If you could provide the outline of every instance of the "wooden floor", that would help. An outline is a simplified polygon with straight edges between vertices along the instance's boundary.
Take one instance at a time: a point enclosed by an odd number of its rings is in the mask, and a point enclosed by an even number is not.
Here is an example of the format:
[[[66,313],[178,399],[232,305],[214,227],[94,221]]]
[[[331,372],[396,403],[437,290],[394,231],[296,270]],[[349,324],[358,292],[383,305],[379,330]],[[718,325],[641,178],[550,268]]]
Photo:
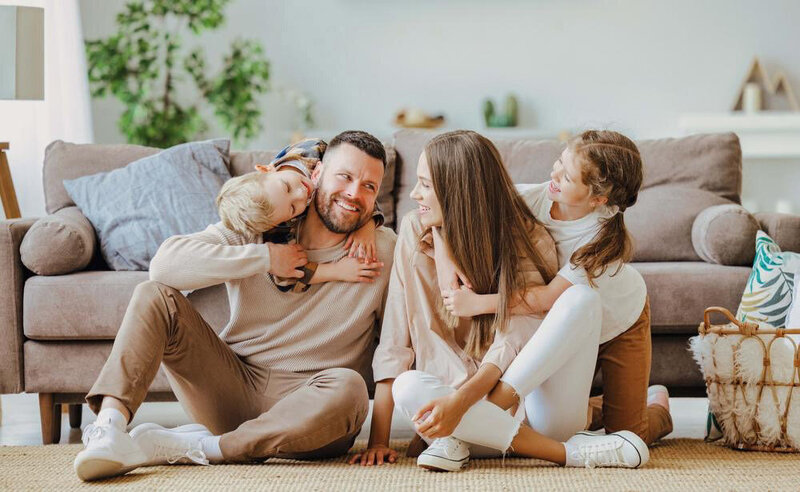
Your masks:
[[[2,425],[0,425],[0,445],[36,445],[42,443],[40,427],[38,398],[36,394],[2,395]],[[675,438],[702,438],[704,434],[707,406],[707,400],[703,398],[672,398],[670,401],[674,424],[674,432],[668,437]],[[180,425],[190,422],[179,403],[144,403],[132,422],[133,426],[146,422],[155,422],[168,427]],[[67,413],[62,416],[62,434],[61,443],[80,443],[81,430],[70,428]],[[406,439],[411,437],[412,431],[408,425],[404,425],[399,415],[395,413],[392,435],[392,439]],[[93,422],[94,416],[85,404],[83,410],[82,427]],[[363,427],[360,438],[367,439],[369,430],[369,419]]]

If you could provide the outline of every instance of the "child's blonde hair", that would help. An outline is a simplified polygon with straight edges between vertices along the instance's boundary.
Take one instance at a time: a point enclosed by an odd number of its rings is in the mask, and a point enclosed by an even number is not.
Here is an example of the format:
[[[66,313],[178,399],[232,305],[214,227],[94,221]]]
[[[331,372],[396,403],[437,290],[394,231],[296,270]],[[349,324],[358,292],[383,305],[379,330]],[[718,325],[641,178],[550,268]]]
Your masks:
[[[274,208],[263,188],[262,183],[267,176],[264,172],[255,171],[233,178],[224,183],[216,199],[216,203],[220,217],[225,227],[241,234],[260,234],[277,226],[271,218]]]

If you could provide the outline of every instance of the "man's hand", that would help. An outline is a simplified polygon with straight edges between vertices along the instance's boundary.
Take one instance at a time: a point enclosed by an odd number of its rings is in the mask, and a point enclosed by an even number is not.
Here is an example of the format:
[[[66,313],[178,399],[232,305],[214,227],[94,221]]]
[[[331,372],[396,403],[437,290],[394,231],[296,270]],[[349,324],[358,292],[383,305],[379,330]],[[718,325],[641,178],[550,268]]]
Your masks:
[[[308,263],[307,256],[305,252],[301,246],[297,244],[287,244],[289,245],[268,243],[271,266],[269,272],[277,277],[288,278],[302,278],[305,274],[299,269]]]
[[[457,393],[453,393],[447,396],[437,398],[420,408],[412,420],[415,424],[417,432],[422,436],[431,439],[450,436],[454,431],[469,407],[463,404]]]
[[[440,290],[457,289],[462,284],[472,288],[472,286],[464,274],[457,267],[448,246],[442,237],[438,227],[432,227],[432,233],[434,248],[434,258]]]
[[[349,464],[359,464],[363,466],[381,465],[385,463],[395,463],[397,458],[397,451],[394,450],[385,445],[379,445],[370,445],[368,449],[361,453],[357,453],[350,458]]]
[[[488,297],[483,295],[477,294],[472,290],[465,286],[461,286],[460,288],[451,290],[442,290],[443,303],[446,310],[455,317],[468,318],[487,313],[494,312],[488,309]]]

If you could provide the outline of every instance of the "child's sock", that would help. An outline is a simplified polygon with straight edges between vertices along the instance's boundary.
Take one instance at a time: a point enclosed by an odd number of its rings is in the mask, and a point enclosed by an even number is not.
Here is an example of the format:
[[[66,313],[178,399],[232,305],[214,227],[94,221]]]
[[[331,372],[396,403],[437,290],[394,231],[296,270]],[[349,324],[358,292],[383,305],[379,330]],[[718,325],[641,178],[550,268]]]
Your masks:
[[[220,440],[220,436],[209,436],[201,439],[201,447],[209,462],[214,463],[221,463],[224,459],[219,444]]]
[[[110,425],[124,432],[127,426],[127,420],[123,414],[118,410],[114,408],[104,408],[98,414],[95,423],[98,425]]]

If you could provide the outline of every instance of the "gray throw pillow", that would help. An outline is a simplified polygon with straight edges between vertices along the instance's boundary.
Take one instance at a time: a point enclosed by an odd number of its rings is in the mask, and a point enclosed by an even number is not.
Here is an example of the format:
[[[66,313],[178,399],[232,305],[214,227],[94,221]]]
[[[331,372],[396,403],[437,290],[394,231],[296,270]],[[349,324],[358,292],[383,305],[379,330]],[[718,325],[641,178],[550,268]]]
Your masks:
[[[194,233],[219,220],[215,204],[215,198],[222,184],[231,177],[228,169],[230,141],[222,139],[182,144],[136,161],[120,169],[64,181],[65,188],[72,199],[90,221],[97,232],[101,252],[108,265],[114,270],[148,270],[150,261],[163,241],[172,235]]]
[[[696,216],[692,229],[692,243],[697,254],[706,262],[724,265],[744,266],[752,264],[755,254],[753,246],[759,227],[759,223],[748,211],[738,204],[726,204],[709,207]]]

